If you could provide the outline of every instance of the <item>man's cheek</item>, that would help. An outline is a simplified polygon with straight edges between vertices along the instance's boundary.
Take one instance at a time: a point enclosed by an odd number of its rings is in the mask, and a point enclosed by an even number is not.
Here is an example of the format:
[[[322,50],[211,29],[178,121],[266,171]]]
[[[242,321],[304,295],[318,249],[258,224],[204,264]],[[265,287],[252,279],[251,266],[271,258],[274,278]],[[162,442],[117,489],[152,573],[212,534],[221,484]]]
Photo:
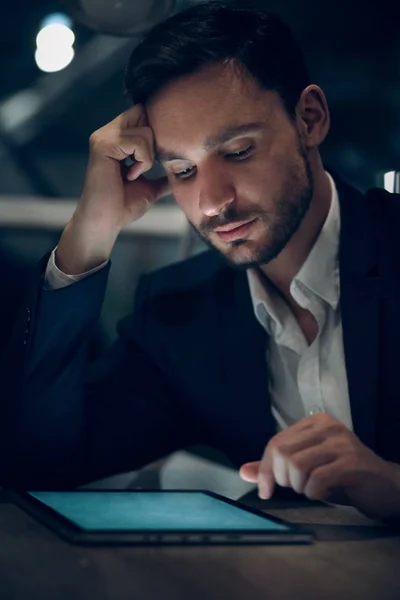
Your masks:
[[[201,214],[198,209],[196,212],[195,199],[191,198],[188,196],[184,196],[181,194],[178,195],[174,193],[174,191],[172,188],[172,192],[178,205],[184,213],[194,229],[199,232],[201,222],[205,220],[205,216]]]
[[[193,210],[192,199],[188,195],[183,193],[173,182],[171,185],[171,191],[177,203],[182,210],[187,216],[193,225]]]

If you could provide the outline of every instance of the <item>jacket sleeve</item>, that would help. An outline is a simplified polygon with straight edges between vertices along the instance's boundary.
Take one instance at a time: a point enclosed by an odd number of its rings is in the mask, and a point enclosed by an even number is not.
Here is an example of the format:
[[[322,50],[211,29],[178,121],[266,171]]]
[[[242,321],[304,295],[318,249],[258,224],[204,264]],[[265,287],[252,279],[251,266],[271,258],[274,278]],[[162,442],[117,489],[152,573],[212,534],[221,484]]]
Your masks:
[[[138,468],[177,449],[199,441],[196,429],[185,412],[184,405],[166,382],[159,367],[151,355],[151,344],[147,338],[147,278],[142,278],[137,291],[134,313],[120,326],[118,339],[98,363],[88,368],[87,359],[88,344],[99,317],[108,277],[109,267],[72,286],[50,291],[43,290],[43,276],[31,291],[15,325],[13,337],[1,361],[0,376],[3,391],[0,400],[0,486],[24,489],[46,489],[67,488],[116,473]]]

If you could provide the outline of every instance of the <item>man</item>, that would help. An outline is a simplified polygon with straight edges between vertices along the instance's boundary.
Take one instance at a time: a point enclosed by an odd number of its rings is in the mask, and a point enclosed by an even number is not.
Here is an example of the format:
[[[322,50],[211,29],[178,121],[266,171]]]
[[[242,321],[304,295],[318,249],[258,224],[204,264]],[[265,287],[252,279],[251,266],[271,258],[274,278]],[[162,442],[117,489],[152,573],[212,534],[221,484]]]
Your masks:
[[[42,263],[38,287],[30,294],[2,367],[11,400],[2,400],[1,441],[4,449],[0,476],[7,485],[50,487],[70,485],[135,468],[191,443],[207,443],[226,453],[245,479],[258,483],[261,498],[270,498],[277,484],[317,499],[351,503],[366,514],[386,521],[400,517],[400,395],[397,389],[397,349],[400,333],[398,267],[399,256],[395,230],[400,218],[399,197],[376,189],[364,196],[324,169],[318,149],[329,131],[329,111],[323,91],[311,82],[301,54],[288,28],[274,16],[255,10],[210,2],[197,6],[158,25],[132,53],[125,80],[135,106],[91,136],[90,158],[82,198],[54,253]],[[87,346],[100,312],[113,245],[123,226],[141,217],[156,200],[170,192],[211,251],[142,278],[137,294],[134,314],[121,324],[119,339],[84,385]],[[166,178],[151,182],[143,176],[156,158],[165,168]],[[126,157],[134,157],[133,166],[120,168]]]

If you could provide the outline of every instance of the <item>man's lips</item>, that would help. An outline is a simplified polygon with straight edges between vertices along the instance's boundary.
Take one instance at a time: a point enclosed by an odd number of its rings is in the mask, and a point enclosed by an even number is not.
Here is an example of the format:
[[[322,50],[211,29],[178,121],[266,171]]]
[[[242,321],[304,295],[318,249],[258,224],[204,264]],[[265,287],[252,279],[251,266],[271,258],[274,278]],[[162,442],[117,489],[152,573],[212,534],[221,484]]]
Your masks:
[[[220,227],[214,230],[216,233],[232,231],[233,230],[240,227],[245,224],[250,222],[252,221],[244,221],[242,222],[236,223],[227,225],[222,227]]]
[[[237,224],[231,225],[221,228],[214,230],[223,242],[228,242],[245,237],[250,230],[253,226],[257,219],[254,219],[249,221],[244,222],[241,224]]]

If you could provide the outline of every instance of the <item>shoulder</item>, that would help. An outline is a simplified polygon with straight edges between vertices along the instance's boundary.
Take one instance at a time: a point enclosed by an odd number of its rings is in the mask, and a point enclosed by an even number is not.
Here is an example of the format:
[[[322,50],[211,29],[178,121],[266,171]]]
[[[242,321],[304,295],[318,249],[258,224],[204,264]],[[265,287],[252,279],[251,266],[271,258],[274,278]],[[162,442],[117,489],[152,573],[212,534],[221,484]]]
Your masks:
[[[385,219],[396,219],[400,218],[400,194],[388,192],[387,190],[380,188],[372,188],[366,192],[365,197],[368,202],[375,206],[378,214]]]
[[[394,251],[396,247],[396,254],[397,254],[399,245],[398,243],[400,223],[400,194],[395,193],[391,193],[383,189],[377,188],[372,188],[366,192],[365,199],[369,209],[370,219],[373,228],[381,242],[382,247],[388,251]]]
[[[397,280],[400,266],[400,246],[399,242],[400,220],[400,194],[395,193],[391,193],[383,189],[374,188],[367,191],[365,196],[371,212],[371,219],[373,229],[380,249],[379,253],[384,265],[383,270],[388,273],[392,270]]]
[[[382,188],[375,187],[363,192],[345,182],[335,174],[335,182],[338,190],[340,207],[341,214],[343,215],[343,225],[351,227],[357,226],[359,231],[364,231],[369,235],[375,235],[375,232],[379,229],[383,231],[388,228],[388,234],[395,223],[397,225],[400,218],[400,194],[389,192]]]

